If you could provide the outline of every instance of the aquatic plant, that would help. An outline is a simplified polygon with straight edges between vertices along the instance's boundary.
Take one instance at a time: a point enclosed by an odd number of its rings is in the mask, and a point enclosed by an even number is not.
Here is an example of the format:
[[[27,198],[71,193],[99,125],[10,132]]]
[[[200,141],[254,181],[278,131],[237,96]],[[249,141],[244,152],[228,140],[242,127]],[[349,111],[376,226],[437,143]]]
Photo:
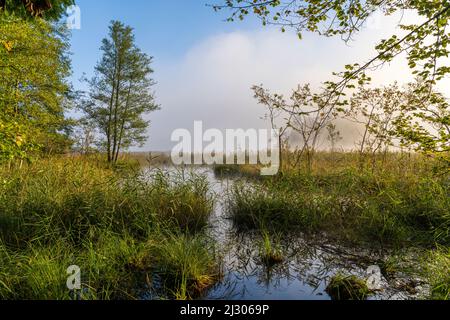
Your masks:
[[[272,238],[268,231],[263,229],[262,232],[262,239],[260,245],[259,253],[261,260],[265,266],[270,268],[277,264],[282,263],[284,259],[279,243],[275,240],[272,239],[276,237],[274,235]]]
[[[346,276],[342,274],[336,274],[331,280],[327,287],[326,291],[330,296],[334,300],[366,300],[371,293],[365,281],[355,276]]]

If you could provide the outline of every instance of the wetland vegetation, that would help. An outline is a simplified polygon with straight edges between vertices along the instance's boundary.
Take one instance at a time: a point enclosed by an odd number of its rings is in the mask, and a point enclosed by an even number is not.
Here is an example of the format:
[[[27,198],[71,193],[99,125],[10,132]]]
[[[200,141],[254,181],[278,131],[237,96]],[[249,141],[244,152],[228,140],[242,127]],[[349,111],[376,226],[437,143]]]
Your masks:
[[[33,1],[0,0],[0,300],[257,299],[323,300],[408,299],[450,299],[450,116],[447,92],[441,92],[436,84],[450,74],[450,68],[441,62],[448,58],[450,7],[447,1],[295,1],[225,0],[223,5],[212,6],[216,11],[231,10],[230,21],[254,15],[266,25],[281,25],[283,33],[293,27],[300,39],[304,31],[330,36],[339,35],[348,40],[362,27],[353,21],[366,21],[376,11],[389,15],[412,9],[425,23],[398,27],[409,34],[387,38],[376,47],[377,56],[365,64],[352,64],[319,86],[302,83],[287,97],[258,85],[251,88],[257,103],[263,106],[270,130],[276,133],[278,162],[275,176],[262,176],[262,163],[253,164],[173,165],[171,156],[165,152],[143,153],[129,151],[143,149],[148,140],[149,114],[160,109],[154,91],[153,58],[138,47],[134,29],[119,21],[112,21],[100,45],[101,56],[88,79],[83,75],[83,91],[76,91],[71,83],[70,34],[67,26],[60,23],[73,0]],[[368,73],[404,54],[415,78],[382,86],[373,84]],[[338,126],[354,126],[351,147],[338,148],[343,138]],[[227,69],[230,84],[240,77]],[[227,150],[237,159],[240,150]],[[322,22],[331,20],[331,25],[323,30]],[[201,94],[209,90],[205,79]],[[182,90],[176,85],[169,95]],[[171,119],[184,117],[174,112]]]
[[[380,265],[387,280],[398,271],[411,278],[418,277],[430,287],[427,298],[448,299],[450,286],[448,275],[449,259],[448,245],[449,213],[448,180],[441,176],[426,175],[422,170],[428,170],[420,157],[408,175],[405,165],[398,163],[397,155],[392,155],[395,165],[403,173],[391,171],[391,175],[354,171],[349,168],[339,171],[309,173],[286,170],[282,176],[251,179],[246,173],[240,179],[233,171],[231,180],[222,176],[214,181],[214,170],[206,168],[202,171],[178,168],[152,168],[136,166],[131,158],[124,159],[117,167],[111,167],[100,157],[55,157],[20,166],[4,166],[0,171],[0,260],[0,298],[5,299],[124,299],[159,298],[192,299],[205,297],[227,285],[231,258],[225,258],[227,250],[223,244],[229,242],[252,253],[244,259],[254,259],[254,270],[267,270],[268,282],[294,260],[291,250],[298,247],[292,239],[321,239],[308,244],[313,247],[321,243],[338,243],[366,253],[375,248],[382,248],[379,258],[363,254],[357,257],[337,251],[332,255],[367,267],[373,264]],[[344,274],[339,270],[351,272],[353,267],[344,266],[324,275],[324,292],[331,292],[330,297],[365,298],[371,295],[358,285],[362,295],[352,296],[347,289],[366,280],[364,275]],[[82,290],[75,295],[66,288],[67,268],[73,264],[82,269]],[[231,183],[217,192],[212,183],[223,184],[225,180]],[[418,250],[418,257],[406,254],[411,247]],[[214,232],[225,232],[225,238],[214,236]],[[219,213],[220,224],[212,218]],[[237,240],[242,236],[248,239],[243,242]],[[224,204],[218,207],[221,198]]]

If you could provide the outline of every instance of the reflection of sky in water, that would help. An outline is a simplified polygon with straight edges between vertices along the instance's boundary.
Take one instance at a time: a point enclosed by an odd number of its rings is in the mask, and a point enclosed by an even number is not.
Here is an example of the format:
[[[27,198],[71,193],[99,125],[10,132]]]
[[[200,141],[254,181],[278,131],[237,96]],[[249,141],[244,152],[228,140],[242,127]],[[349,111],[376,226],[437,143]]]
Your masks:
[[[247,235],[245,240],[241,239],[237,235],[233,240],[228,249],[228,253],[224,258],[225,277],[221,284],[212,289],[205,298],[210,299],[263,300],[269,299],[276,300],[315,300],[330,299],[325,292],[325,284],[318,275],[323,272],[320,268],[320,263],[311,260],[306,263],[298,264],[294,257],[286,257],[286,262],[270,268],[265,267],[259,260],[258,251],[256,245],[259,240],[257,236]],[[296,266],[304,266],[303,270],[298,269]],[[286,248],[282,252],[287,252]]]
[[[194,173],[205,175],[210,182],[212,191],[216,198],[215,210],[211,217],[209,235],[216,241],[219,254],[222,258],[224,275],[223,280],[208,292],[204,299],[214,300],[218,299],[233,300],[330,300],[329,295],[324,291],[332,276],[339,272],[350,275],[356,275],[363,279],[367,278],[366,269],[380,260],[380,253],[359,249],[341,247],[323,239],[312,239],[299,235],[292,236],[284,235],[280,238],[280,243],[284,257],[284,262],[269,269],[260,261],[258,244],[261,240],[260,234],[256,232],[240,232],[233,228],[231,220],[227,218],[226,207],[227,192],[234,181],[226,179],[218,179],[210,169],[200,168],[193,171]],[[370,299],[389,299],[393,297],[408,298],[408,295],[392,288],[383,279],[381,291]],[[193,172],[188,170],[184,174],[187,178]]]

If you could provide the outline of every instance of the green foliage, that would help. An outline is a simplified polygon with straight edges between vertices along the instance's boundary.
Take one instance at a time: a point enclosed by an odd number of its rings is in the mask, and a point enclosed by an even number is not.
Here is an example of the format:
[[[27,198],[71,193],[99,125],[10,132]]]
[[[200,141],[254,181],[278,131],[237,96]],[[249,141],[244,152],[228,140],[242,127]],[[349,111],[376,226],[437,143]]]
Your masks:
[[[49,152],[54,152],[67,142],[64,132],[69,122],[64,117],[68,94],[70,88],[66,80],[70,73],[70,63],[67,56],[68,42],[65,34],[58,32],[50,25],[44,21],[29,22],[14,18],[8,18],[0,17],[0,136],[0,161],[27,158],[32,155],[33,151],[45,149]]]
[[[213,167],[214,173],[217,178],[242,177],[249,177],[254,178],[261,177],[260,168],[256,165],[222,165],[217,164]]]
[[[435,91],[431,88],[423,85],[420,81],[415,83],[409,84],[405,93],[406,97],[401,109],[401,114],[395,119],[396,133],[401,139],[402,145],[411,146],[416,150],[427,154],[434,155],[446,162],[447,168],[450,166],[450,108],[447,99],[440,93]]]
[[[213,199],[208,188],[209,184],[205,177],[190,176],[187,181],[183,176],[173,176],[169,179],[163,172],[158,171],[150,177],[153,188],[147,190],[151,191],[147,196],[149,203],[154,209],[158,217],[163,220],[175,224],[177,228],[194,232],[201,230],[206,226],[209,216],[213,209]]]
[[[70,299],[70,293],[67,289],[66,284],[66,269],[74,262],[72,254],[73,251],[62,242],[51,247],[37,246],[30,246],[20,252],[14,251],[9,249],[0,242],[0,299],[38,299],[42,300],[57,299]]]
[[[150,122],[145,120],[142,116],[159,108],[154,103],[153,95],[150,91],[155,82],[150,78],[153,71],[150,67],[152,60],[136,46],[132,28],[114,20],[110,27],[109,38],[105,38],[102,43],[103,57],[96,67],[96,75],[89,81],[90,89],[88,98],[84,100],[81,107],[87,118],[93,121],[104,137],[104,146],[107,152],[109,162],[117,162],[120,151],[135,145],[141,146],[147,139],[146,132]]]
[[[116,235],[104,230],[95,243],[87,241],[80,247],[74,247],[66,244],[63,240],[48,246],[37,242],[31,243],[21,250],[14,250],[0,243],[0,299],[7,299],[70,300],[75,299],[91,300],[96,299],[129,299],[136,296],[145,283],[146,276],[151,274],[152,260],[149,254],[151,246],[144,242],[138,242],[126,235]],[[82,271],[82,281],[83,291],[74,293],[68,290],[66,285],[67,279],[67,268],[72,265],[78,265]]]
[[[75,4],[75,0],[0,0],[0,15],[13,16],[28,19],[35,17],[39,17],[51,21],[55,21],[59,19],[64,16],[68,7]]]
[[[270,268],[278,264],[283,262],[284,258],[280,247],[278,243],[268,231],[263,229],[262,232],[262,240],[260,244],[259,254],[263,263],[266,267]]]
[[[394,138],[396,136],[394,120],[400,116],[401,107],[405,101],[403,93],[396,83],[392,85],[380,88],[370,88],[360,87],[352,97],[349,110],[347,110],[346,115],[350,120],[362,125],[364,132],[359,142],[361,154],[383,152],[394,144]]]
[[[145,237],[149,228],[157,221],[162,221],[178,230],[186,230],[199,231],[206,223],[212,208],[212,200],[206,192],[207,186],[203,178],[193,176],[188,180],[159,174],[148,181],[140,180],[133,171],[126,171],[121,174],[88,162],[84,164],[82,160],[57,161],[53,159],[53,163],[43,161],[9,173],[7,169],[0,172],[1,189],[0,214],[0,235],[7,241],[22,243],[36,239],[46,242],[54,242],[63,237],[75,244],[81,243],[84,238],[95,238],[98,230],[106,229],[119,233],[127,233],[137,237],[141,236]]]

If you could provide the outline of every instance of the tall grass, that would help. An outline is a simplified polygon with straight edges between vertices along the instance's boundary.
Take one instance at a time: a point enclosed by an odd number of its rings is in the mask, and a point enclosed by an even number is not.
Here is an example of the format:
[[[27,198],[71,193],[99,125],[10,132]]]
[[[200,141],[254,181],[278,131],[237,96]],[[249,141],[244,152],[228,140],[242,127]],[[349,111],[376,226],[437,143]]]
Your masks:
[[[450,243],[450,178],[447,170],[442,170],[441,164],[430,159],[417,155],[399,153],[376,155],[364,163],[356,153],[317,153],[311,167],[304,166],[292,167],[288,160],[281,175],[255,180],[253,184],[236,183],[230,192],[229,213],[238,229],[257,229],[265,233],[266,229],[278,232],[296,231],[325,234],[330,238],[342,240],[358,245],[404,247],[422,247],[424,252],[429,252],[423,261],[417,261],[416,269],[425,269],[425,275],[432,287],[432,299],[450,299],[449,286],[449,260],[448,247]],[[345,277],[337,277],[331,284],[329,289],[341,295],[342,287],[345,294],[354,283],[357,293],[363,287]],[[270,239],[265,237],[263,253],[272,251]],[[366,290],[361,290],[362,297],[366,297]],[[440,249],[436,250],[436,244]]]
[[[72,263],[70,248],[61,243],[50,247],[40,246],[31,246],[19,252],[10,250],[4,245],[0,245],[0,299],[70,299],[70,292],[66,286],[66,270]]]
[[[194,176],[188,179],[167,176],[161,173],[156,174],[149,179],[141,179],[138,173],[124,176],[88,163],[67,160],[63,161],[39,163],[23,169],[11,172],[0,171],[1,190],[0,215],[0,235],[6,243],[15,244],[36,240],[47,242],[58,240],[62,237],[67,238],[76,245],[87,239],[97,239],[99,230],[108,230],[118,233],[126,232],[136,237],[145,237],[150,228],[160,222],[174,222],[183,229],[199,230],[205,226],[212,208],[212,198],[208,193],[208,182],[202,177]]]
[[[191,231],[195,231],[202,230],[207,224],[209,216],[213,208],[213,197],[209,191],[209,185],[206,177],[189,174],[180,173],[172,175],[157,170],[148,177],[146,182],[145,195],[150,207],[158,218],[169,223],[174,223],[178,228]]]
[[[428,255],[425,263],[426,267],[425,270],[428,277],[429,281],[432,286],[432,299],[441,300],[450,300],[450,248],[442,247],[432,252]]]
[[[376,173],[348,168],[339,172],[333,170],[314,173],[307,173],[300,171],[288,171],[282,176],[263,180],[253,185],[236,184],[232,190],[229,203],[230,213],[237,226],[254,229],[258,229],[261,225],[278,230],[295,229],[306,232],[327,231],[330,235],[349,240],[396,244],[414,243],[431,244],[437,243],[444,244],[450,243],[450,190],[447,177],[421,174],[401,175],[391,172]]]
[[[53,158],[15,169],[0,168],[0,299],[71,299],[75,298],[94,299],[129,299],[139,297],[139,291],[153,275],[153,270],[170,260],[164,259],[164,251],[154,249],[156,244],[164,243],[168,235],[175,234],[177,239],[190,245],[190,234],[201,233],[207,222],[213,206],[213,198],[209,195],[207,181],[201,176],[182,177],[165,175],[161,171],[144,178],[139,170],[131,166],[124,165],[121,169],[111,168],[96,160],[81,158],[59,159]],[[83,289],[76,297],[66,288],[67,268],[72,265],[78,265],[82,272]],[[205,262],[203,274],[214,273],[211,261],[200,260],[194,249],[178,259],[195,259],[200,263]],[[166,268],[177,267],[172,261]]]
[[[204,292],[218,281],[220,277],[220,270],[215,253],[214,245],[207,239],[198,235],[193,236],[189,235],[180,234],[178,235],[170,235],[157,244],[154,248],[157,259],[156,264],[158,273],[162,278],[165,286],[172,288],[171,295],[179,300],[183,300],[192,299],[201,296]]]
[[[355,276],[348,276],[337,273],[331,280],[326,290],[327,292],[333,300],[366,300],[371,293],[367,285],[366,281],[362,280]]]

